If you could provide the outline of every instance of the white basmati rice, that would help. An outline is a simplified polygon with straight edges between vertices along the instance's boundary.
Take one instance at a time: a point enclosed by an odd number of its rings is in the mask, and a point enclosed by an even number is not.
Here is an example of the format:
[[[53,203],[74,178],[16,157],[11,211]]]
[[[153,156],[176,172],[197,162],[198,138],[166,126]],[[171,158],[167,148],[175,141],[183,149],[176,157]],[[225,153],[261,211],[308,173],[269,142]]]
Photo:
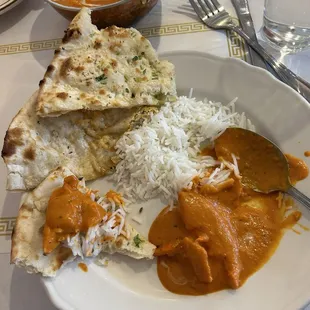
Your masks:
[[[221,164],[211,157],[199,155],[201,144],[206,142],[211,143],[229,127],[240,127],[255,130],[250,120],[247,119],[244,113],[240,114],[235,111],[235,99],[226,106],[218,102],[205,101],[198,101],[194,98],[179,97],[177,102],[164,105],[158,114],[152,116],[150,121],[144,123],[142,127],[124,134],[116,145],[117,153],[121,160],[117,166],[113,178],[117,182],[119,191],[132,202],[151,199],[159,195],[169,202],[175,200],[180,189],[190,187],[194,176],[203,176],[204,170],[208,167],[213,167]],[[229,170],[225,170],[223,164],[212,178],[212,182],[221,182],[230,175],[232,169],[236,175],[240,174],[236,166],[237,160],[234,156]]]

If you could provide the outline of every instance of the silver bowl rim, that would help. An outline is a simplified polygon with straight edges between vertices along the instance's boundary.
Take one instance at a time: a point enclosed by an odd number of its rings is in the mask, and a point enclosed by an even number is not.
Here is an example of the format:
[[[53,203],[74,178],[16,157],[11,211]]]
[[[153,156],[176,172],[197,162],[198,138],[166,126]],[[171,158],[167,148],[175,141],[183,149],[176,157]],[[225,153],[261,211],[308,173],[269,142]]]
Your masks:
[[[75,7],[63,5],[56,2],[52,0],[46,0],[51,6],[68,11],[72,11],[76,12],[80,11],[82,7]],[[93,7],[87,7],[92,11],[97,11],[106,9],[118,6],[125,3],[129,1],[130,0],[120,0],[114,3],[104,5]]]

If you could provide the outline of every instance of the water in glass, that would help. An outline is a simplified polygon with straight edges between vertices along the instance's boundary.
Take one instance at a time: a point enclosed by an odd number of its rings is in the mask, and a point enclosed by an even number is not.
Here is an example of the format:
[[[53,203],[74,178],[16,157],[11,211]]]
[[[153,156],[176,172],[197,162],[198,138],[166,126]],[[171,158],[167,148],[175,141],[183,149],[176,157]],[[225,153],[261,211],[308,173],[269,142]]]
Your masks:
[[[310,0],[265,0],[263,35],[270,41],[283,50],[292,51],[296,51],[310,46]]]

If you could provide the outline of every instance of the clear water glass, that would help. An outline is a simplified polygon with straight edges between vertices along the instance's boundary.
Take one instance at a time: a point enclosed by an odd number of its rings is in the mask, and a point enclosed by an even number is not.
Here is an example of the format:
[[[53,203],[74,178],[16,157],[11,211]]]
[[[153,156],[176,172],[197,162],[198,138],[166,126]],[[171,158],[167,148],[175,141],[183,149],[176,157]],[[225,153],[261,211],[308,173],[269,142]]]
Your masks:
[[[265,0],[264,19],[263,30],[262,32],[264,37],[275,46],[285,51],[292,52],[300,50],[310,46],[310,0]]]

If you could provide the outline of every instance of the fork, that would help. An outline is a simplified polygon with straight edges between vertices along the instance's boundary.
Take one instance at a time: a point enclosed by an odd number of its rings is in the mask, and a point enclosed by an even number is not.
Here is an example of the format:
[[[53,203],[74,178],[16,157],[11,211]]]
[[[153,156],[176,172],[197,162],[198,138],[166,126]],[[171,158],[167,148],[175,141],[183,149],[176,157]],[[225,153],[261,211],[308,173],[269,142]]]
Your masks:
[[[205,24],[209,27],[216,30],[223,29],[234,31],[244,39],[248,45],[250,45],[275,71],[282,81],[293,88],[309,102],[310,102],[310,84],[298,76],[290,70],[282,63],[277,60],[271,55],[255,40],[251,38],[237,25],[235,23],[232,18],[222,5],[216,0],[189,0],[190,3],[198,16],[202,21]]]

